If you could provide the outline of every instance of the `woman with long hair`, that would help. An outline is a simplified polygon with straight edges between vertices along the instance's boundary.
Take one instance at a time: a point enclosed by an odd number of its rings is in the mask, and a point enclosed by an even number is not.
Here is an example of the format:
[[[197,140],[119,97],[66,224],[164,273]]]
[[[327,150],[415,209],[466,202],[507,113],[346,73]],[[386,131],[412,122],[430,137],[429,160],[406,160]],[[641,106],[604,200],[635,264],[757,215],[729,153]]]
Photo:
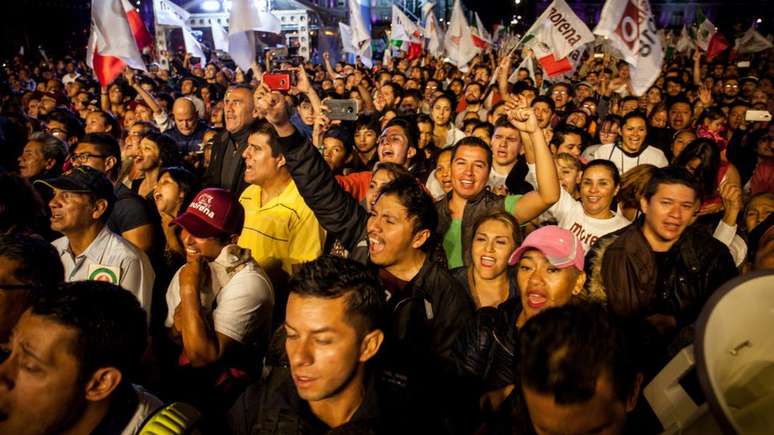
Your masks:
[[[132,190],[144,198],[150,198],[153,192],[160,175],[161,169],[165,167],[178,165],[180,162],[180,157],[177,145],[174,140],[167,136],[156,132],[149,132],[140,140],[139,153],[135,158],[135,164],[143,177],[133,181],[132,186]]]
[[[522,236],[520,227],[513,215],[505,211],[496,211],[482,216],[475,222],[473,229],[473,240],[471,246],[471,256],[472,260],[469,266],[457,268],[451,271],[452,275],[456,278],[468,292],[474,305],[478,309],[484,307],[496,307],[510,298],[516,297],[517,290],[511,268],[508,264],[509,258],[521,242]]]
[[[434,143],[440,148],[445,148],[453,145],[464,136],[463,132],[455,127],[453,122],[456,103],[453,97],[445,93],[434,99],[431,108],[431,117],[433,121],[433,131]]]

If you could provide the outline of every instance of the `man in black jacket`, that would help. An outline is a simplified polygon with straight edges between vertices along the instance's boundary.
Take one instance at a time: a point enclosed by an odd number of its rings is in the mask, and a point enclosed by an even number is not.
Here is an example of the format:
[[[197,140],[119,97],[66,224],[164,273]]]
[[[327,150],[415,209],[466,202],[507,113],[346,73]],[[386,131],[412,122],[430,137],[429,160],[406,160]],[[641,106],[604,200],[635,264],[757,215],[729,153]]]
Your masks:
[[[640,206],[644,216],[640,221],[598,240],[590,252],[586,262],[589,292],[604,295],[611,310],[618,315],[641,321],[650,331],[656,351],[661,352],[676,338],[679,331],[695,322],[705,302],[718,287],[738,274],[734,261],[727,247],[709,234],[690,226],[699,204],[699,188],[692,176],[682,168],[666,167],[656,171],[646,188]],[[651,369],[658,370],[663,366],[656,355],[652,355],[653,363]]]
[[[402,176],[383,186],[369,213],[339,186],[322,157],[290,123],[284,101],[269,93],[265,98],[273,99],[265,118],[277,129],[287,166],[305,201],[325,229],[363,245],[365,255],[357,259],[376,269],[388,293],[387,347],[380,363],[384,368],[382,379],[393,387],[392,391],[404,399],[401,404],[409,412],[417,412],[416,418],[433,427],[442,416],[450,412],[443,402],[450,399],[452,384],[443,374],[451,371],[450,352],[456,336],[472,313],[472,307],[465,291],[451,276],[443,263],[443,254],[434,252],[437,215],[431,199],[414,177]]]
[[[242,154],[247,146],[248,128],[253,118],[254,105],[252,88],[246,85],[233,85],[227,90],[224,100],[224,118],[226,131],[217,136],[213,145],[211,161],[204,179],[204,185],[211,187],[217,187],[230,190],[237,198],[248,185],[244,178],[244,162]]]
[[[375,276],[363,266],[353,261],[330,256],[324,256],[303,266],[291,281],[284,328],[286,352],[290,370],[274,367],[266,381],[252,387],[238,399],[229,416],[229,429],[236,434],[270,434],[327,433],[332,429],[344,433],[387,433],[374,386],[367,375],[367,363],[378,353],[384,338],[381,322],[384,311],[384,292]]]

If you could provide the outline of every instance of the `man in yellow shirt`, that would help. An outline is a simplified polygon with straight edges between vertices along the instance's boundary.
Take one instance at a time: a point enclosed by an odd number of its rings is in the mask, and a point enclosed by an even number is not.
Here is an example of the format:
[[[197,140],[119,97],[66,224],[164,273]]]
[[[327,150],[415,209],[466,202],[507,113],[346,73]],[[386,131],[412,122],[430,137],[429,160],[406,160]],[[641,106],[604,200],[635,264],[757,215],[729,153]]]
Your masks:
[[[245,181],[250,184],[241,195],[239,200],[245,210],[245,218],[244,227],[238,242],[239,246],[250,249],[255,260],[274,278],[279,269],[292,276],[295,269],[303,263],[316,259],[322,254],[325,237],[324,231],[300,195],[294,182],[285,166],[285,160],[282,154],[278,136],[273,126],[262,120],[256,120],[248,128],[247,147],[242,156],[245,161]]]

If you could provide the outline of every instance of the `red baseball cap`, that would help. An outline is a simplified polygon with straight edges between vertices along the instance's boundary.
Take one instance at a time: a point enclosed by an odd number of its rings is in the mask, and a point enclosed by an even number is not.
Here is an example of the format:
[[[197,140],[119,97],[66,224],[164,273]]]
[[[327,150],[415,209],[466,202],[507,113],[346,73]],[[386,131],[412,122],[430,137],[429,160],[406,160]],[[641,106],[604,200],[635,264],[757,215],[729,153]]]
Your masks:
[[[522,255],[526,250],[533,249],[539,250],[554,267],[563,268],[574,266],[580,271],[584,271],[584,258],[585,254],[582,243],[568,230],[553,225],[539,228],[528,235],[520,246],[510,257],[509,264],[514,265],[518,263]]]
[[[179,225],[195,237],[205,238],[226,235],[240,234],[244,223],[244,208],[233,196],[228,190],[216,188],[207,188],[199,192],[190,203],[186,211],[170,223]]]

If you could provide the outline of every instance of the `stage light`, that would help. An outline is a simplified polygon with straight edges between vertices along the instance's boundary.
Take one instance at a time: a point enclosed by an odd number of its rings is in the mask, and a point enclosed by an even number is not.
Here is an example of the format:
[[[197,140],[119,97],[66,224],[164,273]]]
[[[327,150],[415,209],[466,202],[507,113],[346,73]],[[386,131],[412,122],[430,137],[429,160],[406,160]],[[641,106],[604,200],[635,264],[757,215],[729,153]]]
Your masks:
[[[757,24],[761,24],[763,20],[761,19],[763,18],[758,18],[756,21]]]
[[[201,3],[201,9],[208,12],[212,12],[220,10],[220,2],[216,0],[206,0]]]

